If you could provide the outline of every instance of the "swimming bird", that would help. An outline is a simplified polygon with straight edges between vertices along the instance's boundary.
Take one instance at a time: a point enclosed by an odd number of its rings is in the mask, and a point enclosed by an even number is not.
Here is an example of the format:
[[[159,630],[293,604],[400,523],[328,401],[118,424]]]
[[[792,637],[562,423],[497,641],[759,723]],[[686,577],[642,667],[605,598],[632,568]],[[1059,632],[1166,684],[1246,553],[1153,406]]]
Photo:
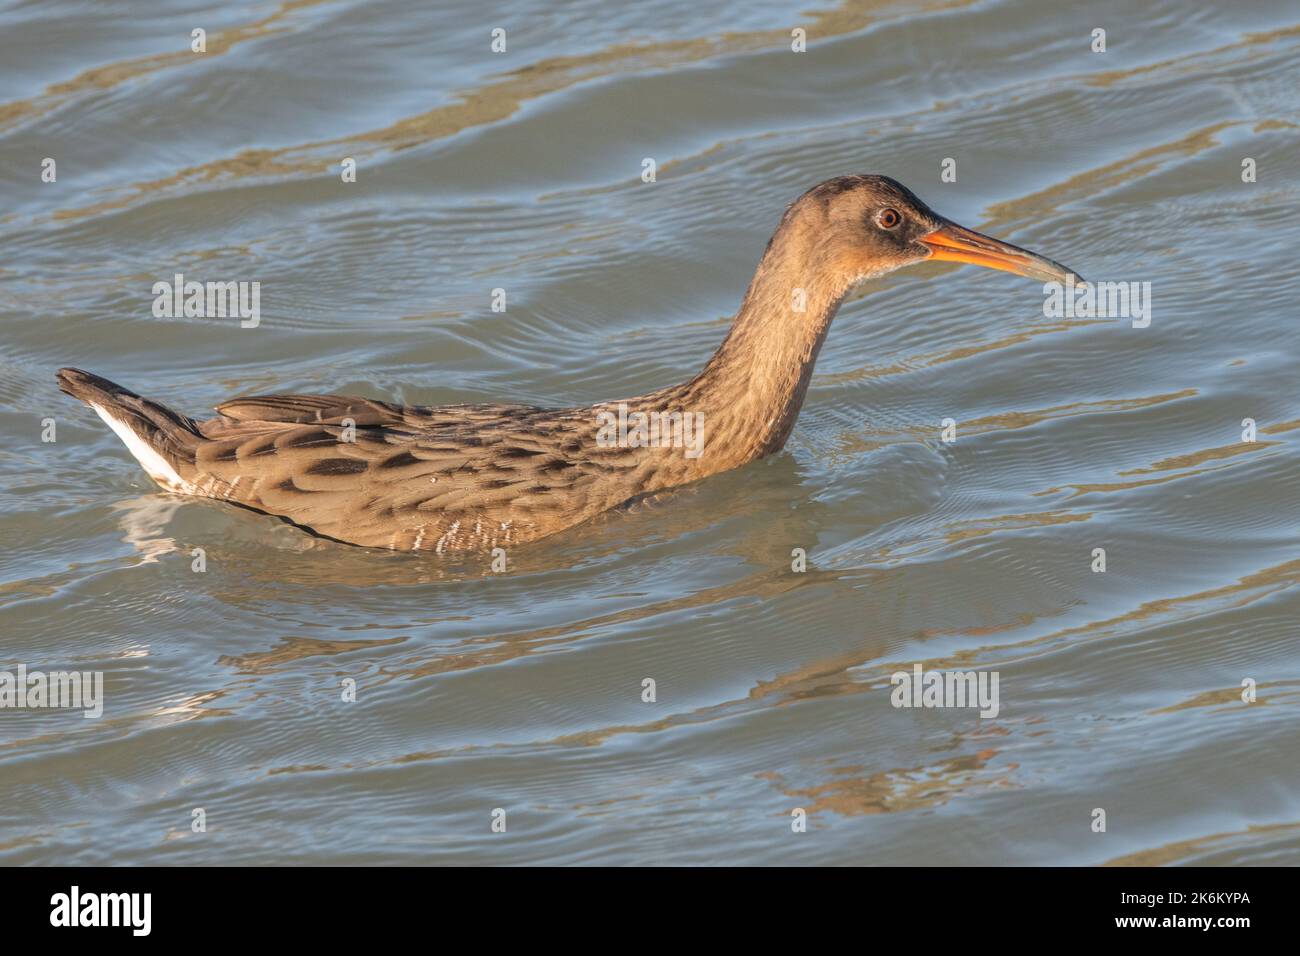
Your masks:
[[[410,406],[345,395],[280,394],[235,398],[216,406],[217,417],[197,421],[91,373],[67,367],[56,373],[60,389],[88,404],[116,432],[152,479],[167,492],[227,501],[281,518],[319,536],[365,547],[444,553],[486,551],[540,539],[634,500],[733,469],[781,450],[792,430],[828,329],[843,299],[856,284],[926,260],[972,263],[1045,281],[1084,280],[1057,262],[954,224],[936,213],[899,182],[879,175],[852,175],[823,181],[790,204],[771,238],[727,335],[701,372],[688,381],[635,397],[583,407],[554,409],[504,404]]]

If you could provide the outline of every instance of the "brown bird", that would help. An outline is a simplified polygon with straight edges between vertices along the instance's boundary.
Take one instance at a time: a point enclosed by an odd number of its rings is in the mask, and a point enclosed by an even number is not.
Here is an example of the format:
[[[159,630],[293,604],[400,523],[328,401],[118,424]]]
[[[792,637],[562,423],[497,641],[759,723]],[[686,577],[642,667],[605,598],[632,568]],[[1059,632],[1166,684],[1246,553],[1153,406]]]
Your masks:
[[[320,536],[361,546],[442,553],[491,550],[545,537],[637,498],[744,465],[781,449],[792,430],[829,325],[845,296],[856,283],[926,260],[972,263],[1048,281],[1084,281],[1070,269],[1035,254],[959,226],[933,212],[903,185],[881,175],[843,176],[818,184],[789,206],[768,245],[727,336],[700,373],[687,382],[621,401],[560,410],[516,405],[405,406],[345,395],[276,395],[236,398],[217,406],[218,417],[198,422],[84,370],[65,368],[57,373],[60,389],[90,405],[120,437],[155,482],[170,492],[228,501],[284,519]]]

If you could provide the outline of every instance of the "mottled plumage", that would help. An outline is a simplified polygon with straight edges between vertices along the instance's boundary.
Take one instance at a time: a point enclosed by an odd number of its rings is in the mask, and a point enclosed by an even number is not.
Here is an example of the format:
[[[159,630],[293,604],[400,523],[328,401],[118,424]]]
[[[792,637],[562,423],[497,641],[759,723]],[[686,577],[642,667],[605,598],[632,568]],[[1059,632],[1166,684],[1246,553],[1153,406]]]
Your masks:
[[[343,395],[267,395],[232,399],[217,407],[216,418],[198,422],[86,371],[61,369],[59,387],[99,411],[157,483],[169,491],[236,503],[292,522],[318,535],[361,546],[446,553],[509,547],[568,528],[629,500],[725,471],[781,449],[793,426],[829,323],[848,289],[857,281],[932,257],[976,262],[1026,274],[1069,274],[1056,264],[957,227],[933,213],[901,185],[882,177],[856,176],[823,182],[791,205],[772,239],[728,336],[701,373],[687,383],[637,397],[588,407],[548,409],[517,405],[403,406]],[[625,411],[700,414],[704,423],[703,442],[695,456],[682,447],[625,447],[601,438],[603,426],[622,404]],[[951,250],[969,249],[965,259]]]

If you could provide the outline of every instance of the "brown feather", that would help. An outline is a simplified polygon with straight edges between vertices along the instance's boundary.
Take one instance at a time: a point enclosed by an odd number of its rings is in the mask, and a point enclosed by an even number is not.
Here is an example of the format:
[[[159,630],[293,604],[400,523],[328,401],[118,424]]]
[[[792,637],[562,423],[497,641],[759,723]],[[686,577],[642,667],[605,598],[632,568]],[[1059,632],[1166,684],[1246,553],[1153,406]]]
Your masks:
[[[697,480],[778,451],[791,433],[828,327],[846,293],[856,281],[926,259],[931,252],[914,240],[945,224],[901,185],[883,177],[855,176],[823,182],[790,206],[769,243],[730,331],[702,372],[688,382],[634,398],[579,408],[544,409],[520,405],[405,406],[355,396],[283,394],[235,398],[217,406],[218,417],[199,423],[88,372],[65,368],[58,373],[60,388],[104,412],[154,478],[171,490],[229,501],[287,519],[322,535],[362,546],[442,552],[482,551],[526,542],[563,530],[630,500]],[[629,412],[698,413],[705,419],[704,447],[697,457],[678,447],[612,447],[598,440],[602,415],[616,413],[622,403]],[[904,227],[888,232],[871,224],[883,205],[902,212]]]

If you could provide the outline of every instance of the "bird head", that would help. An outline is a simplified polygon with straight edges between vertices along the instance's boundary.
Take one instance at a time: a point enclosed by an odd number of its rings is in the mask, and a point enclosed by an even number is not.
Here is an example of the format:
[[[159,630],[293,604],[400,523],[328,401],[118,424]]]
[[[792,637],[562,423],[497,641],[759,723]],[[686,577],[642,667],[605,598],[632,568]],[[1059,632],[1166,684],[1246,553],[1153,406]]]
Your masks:
[[[1062,264],[1025,249],[968,229],[934,212],[912,192],[892,178],[875,175],[855,175],[828,180],[811,189],[793,204],[786,218],[791,226],[801,223],[816,236],[815,245],[821,266],[850,284],[927,260],[974,264],[1044,281],[1084,283],[1082,277]]]

